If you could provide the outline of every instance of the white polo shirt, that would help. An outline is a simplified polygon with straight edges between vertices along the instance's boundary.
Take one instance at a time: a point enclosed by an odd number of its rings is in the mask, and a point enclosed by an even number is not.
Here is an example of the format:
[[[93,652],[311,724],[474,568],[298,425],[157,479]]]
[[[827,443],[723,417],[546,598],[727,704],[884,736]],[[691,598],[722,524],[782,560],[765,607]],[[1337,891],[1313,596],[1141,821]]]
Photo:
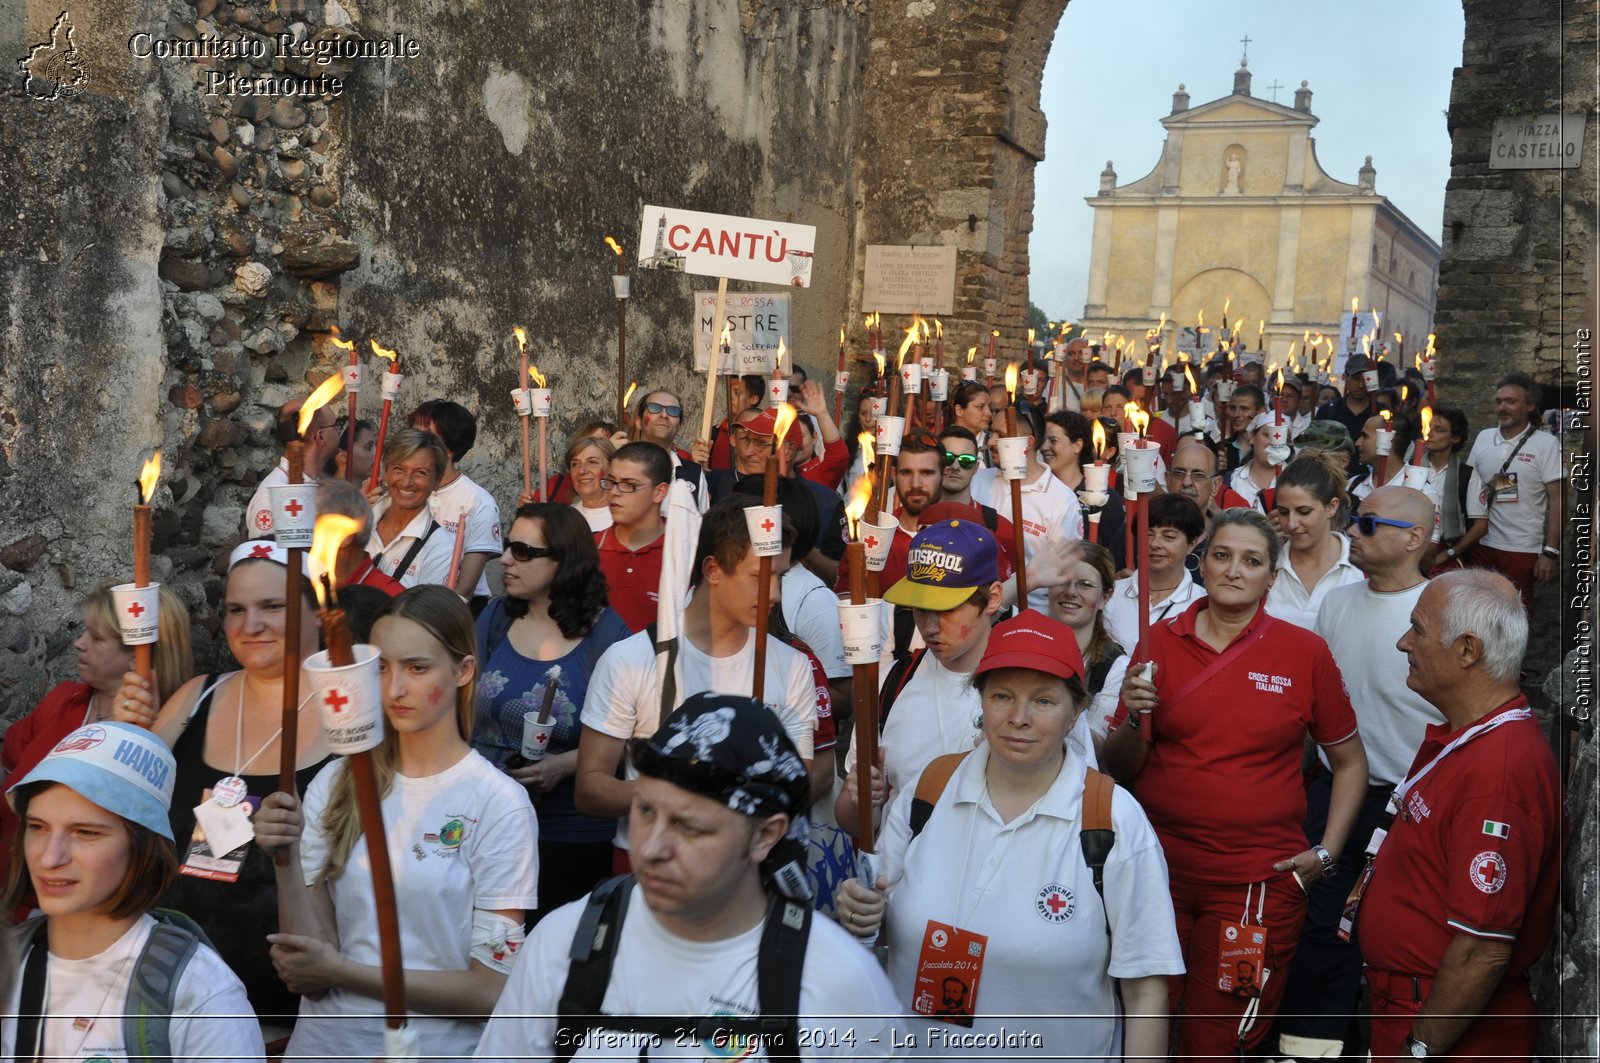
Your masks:
[[[1118,644],[1131,654],[1138,643],[1139,603],[1138,577],[1136,573],[1115,582],[1113,593],[1102,614],[1107,629]],[[1166,599],[1152,603],[1149,622],[1153,625],[1182,614],[1191,602],[1206,596],[1205,588],[1195,583],[1190,572],[1185,568],[1179,585]]]
[[[1544,544],[1544,533],[1549,493],[1546,485],[1563,479],[1560,445],[1555,436],[1537,429],[1510,462],[1507,476],[1515,476],[1514,499],[1503,493],[1491,506],[1487,500],[1487,488],[1516,447],[1522,432],[1506,440],[1497,427],[1482,430],[1475,440],[1467,461],[1472,470],[1467,499],[1467,517],[1472,520],[1488,515],[1488,529],[1481,541],[1487,548],[1522,553],[1538,553]]]
[[[803,565],[793,564],[780,580],[783,618],[790,631],[806,643],[821,663],[825,675],[830,679],[850,677],[854,670],[845,660],[838,608],[839,599],[821,579]]]
[[[463,554],[485,554],[497,557],[503,552],[501,520],[497,503],[487,491],[462,472],[456,479],[435,489],[429,500],[429,509],[435,521],[442,525],[442,531],[458,534],[462,511],[467,513]],[[487,567],[473,590],[473,595],[488,596]]]
[[[1047,468],[1033,483],[1023,483],[1021,494],[1025,553],[1030,560],[1049,538],[1072,540],[1082,538],[1081,507],[1075,492],[1055,477]],[[1012,509],[1010,484],[997,469],[983,469],[976,473],[971,485],[971,494],[974,499],[996,510],[998,514],[1016,522]],[[1048,615],[1049,587],[1031,587],[1028,599],[1028,607]],[[1030,472],[1042,468],[1035,462],[1030,465]]]
[[[1080,843],[1085,761],[1069,747],[1056,781],[1034,806],[1007,824],[996,811],[987,792],[988,748],[978,748],[959,766],[917,840],[910,839],[909,817],[913,786],[899,793],[888,808],[879,842],[888,889],[887,943],[889,976],[903,1005],[911,1011],[916,969],[928,922],[934,920],[989,937],[970,1032],[979,1035],[1019,1029],[1015,1015],[1030,1016],[1019,1025],[1042,1036],[1042,1045],[1008,1043],[1002,1057],[1043,1056],[1094,1059],[1121,1058],[1121,1022],[1113,979],[1182,974],[1185,966],[1175,926],[1166,865],[1157,836],[1132,794],[1117,786],[1111,803],[1115,842],[1104,869],[1104,902],[1095,888]]]
[[[246,509],[246,537],[251,539],[269,537],[274,533],[275,527],[271,505],[269,487],[288,485],[288,463],[286,458],[281,458],[278,464],[263,479],[252,496]],[[303,477],[306,484],[317,484],[317,477],[308,474]]]
[[[426,508],[419,512],[398,535],[388,542],[381,541],[378,524],[392,502],[386,497],[374,505],[371,536],[367,545],[367,554],[374,559],[374,566],[408,588],[423,584],[446,584],[456,537],[441,526],[436,528],[403,572],[394,571],[410,550],[414,541],[425,534],[432,519]]]
[[[1271,616],[1309,630],[1314,629],[1317,613],[1326,597],[1337,588],[1365,581],[1365,574],[1349,561],[1350,539],[1339,533],[1340,555],[1336,562],[1309,591],[1305,587],[1290,562],[1290,550],[1286,545],[1280,555],[1276,578],[1266,597],[1266,610]]]

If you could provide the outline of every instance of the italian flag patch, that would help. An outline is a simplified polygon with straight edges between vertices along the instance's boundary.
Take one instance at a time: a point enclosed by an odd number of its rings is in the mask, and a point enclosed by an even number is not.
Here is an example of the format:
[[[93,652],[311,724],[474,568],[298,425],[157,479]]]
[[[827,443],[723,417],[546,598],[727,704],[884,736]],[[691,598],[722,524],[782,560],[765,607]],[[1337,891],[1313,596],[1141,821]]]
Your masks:
[[[1506,823],[1490,820],[1483,821],[1482,834],[1499,838],[1508,838],[1510,831],[1510,825]]]

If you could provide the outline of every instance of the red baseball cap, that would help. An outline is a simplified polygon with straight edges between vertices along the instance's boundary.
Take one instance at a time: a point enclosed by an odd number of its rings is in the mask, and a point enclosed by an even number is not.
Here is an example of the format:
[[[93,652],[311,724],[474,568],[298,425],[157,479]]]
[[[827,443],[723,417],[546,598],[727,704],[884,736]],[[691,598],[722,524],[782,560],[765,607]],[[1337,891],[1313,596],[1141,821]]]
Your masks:
[[[1029,609],[994,627],[990,634],[987,647],[974,675],[1005,668],[1018,668],[1036,671],[1070,682],[1076,679],[1081,683],[1085,673],[1083,660],[1074,632],[1065,624],[1035,610]]]
[[[769,408],[761,410],[755,417],[737,422],[739,426],[756,435],[773,436],[776,428],[777,411]],[[786,433],[784,442],[800,442],[801,438],[797,417]]]

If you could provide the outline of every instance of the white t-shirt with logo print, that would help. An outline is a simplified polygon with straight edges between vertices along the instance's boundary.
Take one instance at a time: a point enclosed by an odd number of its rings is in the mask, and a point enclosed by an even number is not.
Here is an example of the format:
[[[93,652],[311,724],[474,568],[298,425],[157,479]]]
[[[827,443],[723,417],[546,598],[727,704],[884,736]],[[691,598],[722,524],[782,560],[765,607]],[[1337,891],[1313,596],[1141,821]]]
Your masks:
[[[397,774],[382,804],[388,851],[396,886],[403,961],[408,970],[469,971],[474,910],[537,909],[537,820],[526,790],[473,750],[455,764],[434,776],[411,778]],[[287,1055],[349,1059],[383,1057],[383,1002],[336,987],[317,1000],[304,996]],[[336,916],[340,951],[356,963],[377,967],[381,963],[367,839],[364,833],[356,842],[339,877],[328,885]],[[315,883],[327,858],[330,840],[321,825],[335,778],[345,769],[342,757],[323,768],[306,791],[301,856],[306,884]],[[483,1025],[480,1021],[409,1012],[408,1026],[418,1033],[423,1058],[466,1056],[473,1052]]]
[[[443,526],[442,531],[457,535],[462,511],[467,511],[465,539],[463,554],[487,554],[498,558],[503,551],[501,522],[498,506],[493,497],[463,472],[451,483],[436,488],[429,500],[429,509],[434,519]],[[486,572],[480,574],[473,596],[486,596],[490,593]]]
[[[1521,432],[1507,440],[1496,426],[1479,433],[1466,460],[1472,471],[1467,498],[1467,517],[1471,520],[1488,516],[1488,529],[1480,541],[1485,547],[1509,552],[1536,553],[1543,547],[1549,492],[1546,485],[1563,479],[1560,442],[1553,435],[1536,429],[1514,458],[1509,457],[1522,437]],[[1501,497],[1490,506],[1486,489],[1510,458],[1507,474],[1516,476],[1515,499]]]

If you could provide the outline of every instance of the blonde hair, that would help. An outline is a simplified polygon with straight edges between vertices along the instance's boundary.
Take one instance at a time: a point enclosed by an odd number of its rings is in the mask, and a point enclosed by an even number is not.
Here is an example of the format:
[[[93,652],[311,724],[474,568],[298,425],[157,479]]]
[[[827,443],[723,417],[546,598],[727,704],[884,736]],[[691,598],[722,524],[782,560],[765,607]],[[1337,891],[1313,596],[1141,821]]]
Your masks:
[[[190,639],[190,617],[187,607],[174,591],[164,585],[159,590],[159,613],[158,640],[152,654],[158,689],[156,705],[163,705],[193,674],[192,649]],[[102,584],[86,597],[81,606],[81,615],[85,625],[95,627],[109,637],[121,637],[110,584]]]
[[[411,620],[426,630],[446,651],[457,665],[477,653],[475,625],[469,609],[454,592],[440,585],[418,585],[389,600],[374,622],[388,616]],[[352,778],[347,763],[335,778],[322,819],[322,828],[328,839],[328,855],[316,883],[328,884],[340,876],[362,830]],[[397,733],[386,725],[381,743],[370,752],[380,801],[392,790],[397,752]],[[456,689],[456,720],[459,736],[470,743],[474,718],[476,676]]]

